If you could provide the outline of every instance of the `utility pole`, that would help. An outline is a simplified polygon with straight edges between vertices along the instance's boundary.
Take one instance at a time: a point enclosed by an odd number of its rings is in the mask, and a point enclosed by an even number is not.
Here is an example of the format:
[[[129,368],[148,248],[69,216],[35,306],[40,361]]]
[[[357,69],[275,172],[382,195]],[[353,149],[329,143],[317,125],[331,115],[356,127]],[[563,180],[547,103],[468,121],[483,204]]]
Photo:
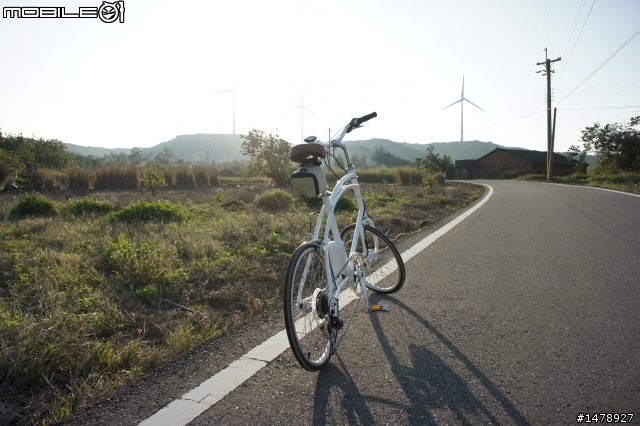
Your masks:
[[[553,173],[552,169],[553,161],[553,136],[551,110],[551,73],[556,72],[551,69],[551,63],[556,62],[561,60],[561,56],[554,60],[547,59],[547,48],[545,48],[545,62],[537,63],[537,65],[544,65],[545,69],[536,72],[539,73],[544,72],[542,75],[547,77],[547,177],[549,181]]]
[[[328,142],[331,142],[331,130],[330,128],[326,129],[328,130]]]

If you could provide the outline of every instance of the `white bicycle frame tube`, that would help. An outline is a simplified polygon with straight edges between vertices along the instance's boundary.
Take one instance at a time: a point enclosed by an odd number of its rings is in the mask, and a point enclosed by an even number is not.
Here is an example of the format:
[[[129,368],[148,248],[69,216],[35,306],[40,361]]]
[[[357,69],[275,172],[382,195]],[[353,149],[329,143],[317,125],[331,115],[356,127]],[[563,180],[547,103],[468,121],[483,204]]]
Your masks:
[[[365,245],[363,229],[365,224],[375,228],[373,221],[365,216],[365,207],[354,166],[350,163],[350,159],[347,148],[341,141],[346,133],[346,126],[339,137],[326,144],[318,141],[327,148],[336,147],[342,148],[348,163],[348,171],[336,184],[333,191],[322,194],[323,206],[320,211],[313,236],[313,241],[321,242],[325,261],[325,266],[328,284],[328,296],[330,301],[334,299],[339,300],[341,294],[349,281],[348,276],[337,283],[335,282],[339,275],[334,277],[329,260],[328,244],[331,240],[330,233],[333,241],[341,241],[340,233],[335,216],[335,210],[338,200],[348,190],[353,190],[358,208],[358,214],[354,231],[354,237],[351,244],[348,257],[356,253],[358,238],[362,239],[363,248]],[[309,270],[312,259],[308,259],[299,285],[300,289],[300,294]],[[326,219],[323,238],[319,239],[325,215]],[[298,300],[298,303],[313,303],[313,301],[306,301]],[[377,251],[377,242],[376,238],[375,245]]]

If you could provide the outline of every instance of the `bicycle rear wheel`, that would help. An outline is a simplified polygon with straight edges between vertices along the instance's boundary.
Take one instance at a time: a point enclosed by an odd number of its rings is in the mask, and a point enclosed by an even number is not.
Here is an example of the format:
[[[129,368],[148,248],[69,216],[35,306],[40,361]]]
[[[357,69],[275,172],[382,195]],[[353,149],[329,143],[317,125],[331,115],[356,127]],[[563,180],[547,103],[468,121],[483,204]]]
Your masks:
[[[316,243],[305,243],[300,246],[293,255],[288,267],[285,280],[284,305],[285,325],[291,348],[296,358],[302,367],[310,371],[317,371],[328,362],[331,356],[331,329],[329,319],[328,279],[327,279],[324,255]]]
[[[405,279],[405,268],[404,263],[397,249],[387,236],[375,228],[365,225],[363,227],[362,234],[358,239],[356,251],[361,254],[364,261],[366,275],[367,287],[376,292],[383,293],[392,293],[397,291],[404,285]],[[347,250],[350,249],[354,236],[355,224],[351,224],[344,228],[341,234],[341,238]]]

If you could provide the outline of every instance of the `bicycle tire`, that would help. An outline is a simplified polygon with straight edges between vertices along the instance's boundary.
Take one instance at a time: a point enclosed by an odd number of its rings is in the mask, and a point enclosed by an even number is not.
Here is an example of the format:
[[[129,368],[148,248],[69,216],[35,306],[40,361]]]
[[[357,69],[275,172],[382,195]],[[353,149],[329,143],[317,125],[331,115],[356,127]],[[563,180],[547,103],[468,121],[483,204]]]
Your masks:
[[[406,276],[405,266],[400,254],[394,244],[379,230],[368,225],[363,226],[365,244],[367,249],[363,251],[363,245],[361,239],[358,243],[356,251],[362,255],[365,265],[365,269],[368,288],[375,292],[388,294],[393,293],[401,289],[404,284]],[[344,228],[341,233],[341,238],[347,250],[350,249],[356,224],[351,224]],[[376,238],[378,249],[376,252]]]
[[[329,320],[328,281],[326,274],[324,254],[317,244],[309,242],[301,245],[294,253],[288,266],[285,280],[284,301],[284,311],[286,330],[292,352],[302,367],[310,371],[316,371],[323,367],[329,360],[332,354],[331,329]],[[303,283],[305,269],[307,269],[306,278]]]

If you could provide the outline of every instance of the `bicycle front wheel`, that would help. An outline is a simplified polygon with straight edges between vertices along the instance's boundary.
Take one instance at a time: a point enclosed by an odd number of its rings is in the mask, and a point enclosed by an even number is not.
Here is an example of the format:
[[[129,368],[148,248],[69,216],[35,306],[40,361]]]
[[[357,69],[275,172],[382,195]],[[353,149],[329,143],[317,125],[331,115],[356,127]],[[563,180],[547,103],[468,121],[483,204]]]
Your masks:
[[[367,287],[376,292],[383,293],[392,293],[397,291],[404,285],[405,277],[405,268],[404,263],[397,249],[387,236],[375,228],[364,224],[361,234],[358,238],[356,251],[361,254],[364,261],[366,275]],[[341,233],[341,237],[346,249],[349,250],[353,241],[355,229],[355,224],[351,224],[344,228]]]
[[[316,371],[326,364],[331,356],[331,331],[329,317],[328,282],[326,271],[324,255],[316,243],[305,243],[296,250],[289,264],[285,278],[284,309],[286,329],[291,348],[296,358],[302,367],[310,371]]]

